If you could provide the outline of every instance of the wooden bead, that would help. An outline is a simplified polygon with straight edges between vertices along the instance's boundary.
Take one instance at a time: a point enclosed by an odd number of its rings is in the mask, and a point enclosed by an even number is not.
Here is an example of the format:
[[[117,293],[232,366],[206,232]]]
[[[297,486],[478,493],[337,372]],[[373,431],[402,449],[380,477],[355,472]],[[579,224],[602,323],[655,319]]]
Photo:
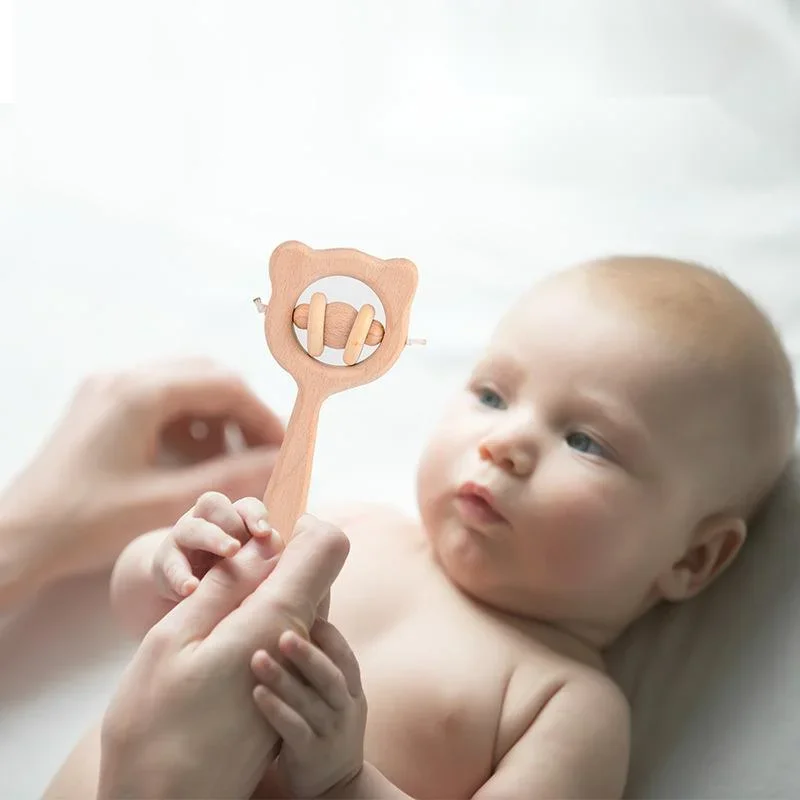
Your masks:
[[[336,349],[344,349],[357,318],[358,313],[356,309],[347,303],[335,301],[326,305],[324,323],[324,345]],[[377,320],[373,319],[370,325],[363,343],[369,346],[378,345],[382,340],[385,332],[382,324]],[[302,330],[307,330],[310,310],[309,304],[300,304],[293,311],[293,323]]]

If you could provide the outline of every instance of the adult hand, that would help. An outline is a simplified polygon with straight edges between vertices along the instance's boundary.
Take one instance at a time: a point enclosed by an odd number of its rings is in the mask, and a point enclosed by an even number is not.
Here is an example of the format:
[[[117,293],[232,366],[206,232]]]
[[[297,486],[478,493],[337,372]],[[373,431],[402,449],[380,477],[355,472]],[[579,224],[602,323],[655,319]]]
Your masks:
[[[279,419],[235,375],[207,360],[186,360],[158,364],[117,374],[92,377],[81,386],[59,425],[29,466],[0,497],[0,544],[7,571],[26,585],[17,589],[30,591],[51,580],[111,566],[125,545],[142,532],[174,523],[205,490],[217,490],[234,499],[264,493],[284,431]],[[241,431],[248,448],[238,453],[226,453],[224,431],[231,422]],[[160,464],[160,454],[166,451],[177,457],[178,465]],[[191,434],[199,421],[206,435],[199,440]],[[4,592],[0,586],[0,607]]]
[[[280,556],[270,549],[269,539],[252,539],[232,558],[218,563],[209,571],[195,591],[148,632],[127,669],[105,715],[102,728],[102,751],[98,797],[250,798],[276,754],[280,738],[259,713],[252,695],[255,683],[249,664],[255,650],[265,649],[279,659],[278,639],[287,629],[307,638],[320,604],[341,569],[350,546],[341,530],[305,515],[298,523],[293,537]],[[56,797],[69,788],[55,785],[51,789]]]

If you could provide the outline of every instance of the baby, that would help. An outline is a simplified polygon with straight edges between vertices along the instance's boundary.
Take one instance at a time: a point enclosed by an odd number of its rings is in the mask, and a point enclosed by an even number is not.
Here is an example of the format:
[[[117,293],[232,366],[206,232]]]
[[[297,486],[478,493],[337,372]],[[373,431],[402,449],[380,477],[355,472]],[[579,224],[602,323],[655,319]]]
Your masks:
[[[773,326],[748,297],[718,273],[693,264],[662,259],[617,257],[580,265],[539,283],[505,314],[469,380],[428,442],[418,472],[419,521],[384,508],[359,507],[324,516],[346,531],[351,553],[331,593],[328,621],[316,624],[309,642],[287,632],[277,654],[255,653],[255,702],[283,739],[283,751],[259,790],[266,796],[620,798],[625,787],[629,754],[629,711],[624,697],[604,670],[602,652],[635,620],[661,601],[681,601],[697,595],[725,570],[745,542],[749,524],[786,466],[795,438],[796,402],[790,365]],[[270,535],[265,511],[257,499],[231,504],[220,495],[207,495],[168,533],[147,534],[122,553],[113,577],[111,597],[127,624],[141,634],[194,587],[215,560],[232,555],[248,536]]]

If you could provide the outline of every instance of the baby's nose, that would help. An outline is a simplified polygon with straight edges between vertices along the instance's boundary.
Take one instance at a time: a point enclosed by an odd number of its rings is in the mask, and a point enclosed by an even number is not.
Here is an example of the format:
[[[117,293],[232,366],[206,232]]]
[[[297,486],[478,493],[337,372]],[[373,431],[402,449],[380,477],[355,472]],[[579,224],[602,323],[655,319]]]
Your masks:
[[[508,439],[486,439],[479,447],[479,455],[481,460],[491,462],[503,470],[518,477],[526,477],[533,471],[534,459],[528,448],[508,440]]]

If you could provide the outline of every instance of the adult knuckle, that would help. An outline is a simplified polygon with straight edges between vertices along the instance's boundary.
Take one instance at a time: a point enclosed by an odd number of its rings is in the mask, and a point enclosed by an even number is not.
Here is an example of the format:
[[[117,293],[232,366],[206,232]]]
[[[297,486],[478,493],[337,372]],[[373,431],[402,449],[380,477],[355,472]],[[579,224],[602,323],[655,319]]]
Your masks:
[[[328,521],[320,519],[310,514],[304,514],[298,520],[295,527],[295,535],[313,536],[319,541],[320,545],[336,551],[344,550],[346,554],[349,550],[349,539],[341,528]]]
[[[298,525],[302,532],[308,532],[315,531],[322,535],[335,535],[343,533],[341,529],[333,523],[310,514],[303,514],[298,521]]]
[[[308,628],[303,620],[312,619],[314,610],[312,603],[309,599],[297,593],[269,591],[269,581],[263,585],[263,600],[264,615],[274,620],[285,628],[292,630],[303,638],[308,638]]]
[[[316,725],[319,735],[324,738],[329,738],[335,733],[337,726],[335,721],[328,715],[321,715]]]
[[[148,630],[141,642],[140,647],[145,655],[151,659],[160,660],[172,652],[174,648],[174,642],[173,633],[170,629],[168,624],[162,620]]]
[[[269,609],[270,614],[280,617],[291,617],[295,610],[296,603],[293,599],[286,596],[286,593],[269,592],[264,590],[264,604],[265,608]]]
[[[304,726],[300,734],[301,744],[304,748],[310,747],[314,742],[314,736],[313,732],[309,728]]]
[[[337,693],[346,693],[348,689],[346,680],[341,672],[337,670],[336,672],[331,674],[327,679],[329,685],[329,689]]]

